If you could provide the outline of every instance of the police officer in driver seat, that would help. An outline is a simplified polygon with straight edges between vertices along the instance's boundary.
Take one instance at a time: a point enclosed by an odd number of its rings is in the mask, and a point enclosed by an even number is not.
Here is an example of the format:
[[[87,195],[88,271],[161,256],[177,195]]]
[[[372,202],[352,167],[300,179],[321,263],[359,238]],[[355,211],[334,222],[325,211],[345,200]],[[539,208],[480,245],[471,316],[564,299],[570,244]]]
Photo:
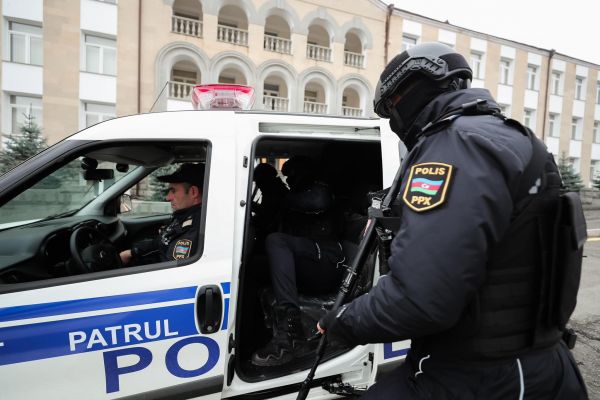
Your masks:
[[[123,251],[120,255],[123,265],[133,264],[138,265],[189,258],[194,252],[198,243],[198,234],[201,217],[204,174],[204,164],[184,163],[173,174],[156,177],[159,181],[169,183],[169,187],[166,200],[170,202],[173,212],[171,219],[167,225],[162,227],[157,237],[143,240],[133,243],[131,249]]]
[[[424,43],[408,49],[394,58],[383,71],[376,91],[375,110],[379,116],[390,119],[390,126],[410,150],[401,172],[402,179],[398,199],[401,210],[401,224],[391,245],[390,270],[369,293],[326,315],[319,322],[319,329],[332,339],[351,345],[411,339],[411,348],[404,363],[369,389],[363,399],[586,399],[588,394],[573,357],[563,341],[565,325],[574,307],[579,281],[576,268],[551,262],[554,252],[562,243],[553,244],[555,220],[564,197],[559,194],[560,179],[553,159],[540,141],[517,121],[505,119],[487,89],[470,89],[471,69],[462,55],[439,43]],[[565,267],[565,275],[554,274]]]

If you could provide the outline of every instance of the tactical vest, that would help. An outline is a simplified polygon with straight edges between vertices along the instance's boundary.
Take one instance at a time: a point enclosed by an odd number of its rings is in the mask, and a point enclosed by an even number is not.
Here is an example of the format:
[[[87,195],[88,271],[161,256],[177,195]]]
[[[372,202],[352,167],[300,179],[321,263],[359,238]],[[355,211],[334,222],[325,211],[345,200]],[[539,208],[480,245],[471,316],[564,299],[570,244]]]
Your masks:
[[[531,139],[533,148],[532,159],[524,172],[520,187],[513,201],[515,206],[510,225],[503,238],[490,250],[486,267],[486,280],[463,312],[458,322],[449,330],[413,340],[413,347],[417,353],[429,354],[436,359],[475,361],[491,361],[520,355],[555,345],[563,335],[567,321],[574,309],[580,280],[582,251],[586,236],[585,222],[579,197],[572,193],[561,196],[561,179],[553,157],[529,129],[487,107],[483,100],[464,105],[424,128],[423,135],[434,134],[460,116],[490,114],[500,117],[504,122],[516,128]],[[537,194],[531,194],[532,187],[537,189]]]

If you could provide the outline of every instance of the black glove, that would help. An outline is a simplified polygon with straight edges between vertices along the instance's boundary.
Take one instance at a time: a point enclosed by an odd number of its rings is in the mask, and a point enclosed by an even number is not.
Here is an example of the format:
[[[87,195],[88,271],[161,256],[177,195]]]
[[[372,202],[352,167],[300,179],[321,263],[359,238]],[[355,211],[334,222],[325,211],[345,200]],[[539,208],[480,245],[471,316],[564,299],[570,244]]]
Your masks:
[[[350,347],[359,344],[359,342],[354,336],[349,328],[342,322],[340,318],[346,309],[347,305],[345,305],[340,308],[330,311],[319,320],[319,325],[325,332],[329,341],[339,343],[345,346]]]

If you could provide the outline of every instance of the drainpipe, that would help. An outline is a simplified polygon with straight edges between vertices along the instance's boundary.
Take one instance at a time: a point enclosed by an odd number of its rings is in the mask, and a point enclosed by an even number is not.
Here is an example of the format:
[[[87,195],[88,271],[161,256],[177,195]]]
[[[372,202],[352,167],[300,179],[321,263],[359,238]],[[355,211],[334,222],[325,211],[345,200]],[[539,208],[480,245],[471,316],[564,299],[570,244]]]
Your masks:
[[[384,57],[385,61],[384,64],[387,65],[388,61],[389,42],[390,28],[391,16],[394,9],[394,4],[389,4],[387,8],[386,23],[385,32]]]
[[[550,89],[551,69],[552,59],[555,54],[555,50],[551,49],[549,52],[549,55],[547,68],[546,93],[544,105],[543,122],[543,127],[541,135],[541,140],[544,141],[545,139],[546,128],[548,116],[548,110],[550,94]]]
[[[139,114],[141,111],[141,34],[142,12],[142,0],[138,0],[138,42],[137,67],[137,113]]]

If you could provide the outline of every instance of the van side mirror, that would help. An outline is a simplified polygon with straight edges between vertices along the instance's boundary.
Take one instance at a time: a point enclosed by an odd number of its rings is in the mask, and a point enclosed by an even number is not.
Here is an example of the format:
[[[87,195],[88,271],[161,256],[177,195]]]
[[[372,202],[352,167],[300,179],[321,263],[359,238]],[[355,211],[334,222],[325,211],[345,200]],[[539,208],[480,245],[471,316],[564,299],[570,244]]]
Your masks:
[[[132,199],[130,195],[128,194],[122,194],[120,197],[120,205],[119,212],[122,213],[127,213],[132,211],[133,209]]]

